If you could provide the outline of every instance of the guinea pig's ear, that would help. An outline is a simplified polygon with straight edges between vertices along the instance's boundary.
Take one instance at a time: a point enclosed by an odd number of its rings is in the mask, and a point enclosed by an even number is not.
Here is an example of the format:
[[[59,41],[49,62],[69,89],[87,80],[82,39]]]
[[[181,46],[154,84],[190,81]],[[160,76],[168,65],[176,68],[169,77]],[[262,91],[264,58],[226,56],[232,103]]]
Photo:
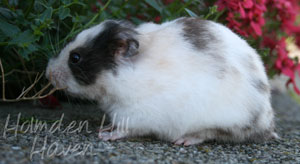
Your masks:
[[[122,38],[115,40],[113,44],[112,42],[113,52],[115,56],[117,56],[130,57],[135,55],[138,54],[139,43],[135,38],[121,39]]]
[[[139,43],[137,39],[137,33],[134,29],[133,25],[126,23],[126,24],[123,22],[119,22],[119,24],[118,24],[113,27],[114,35],[113,39],[110,43],[110,48],[114,55],[118,57],[127,57],[127,58],[138,54]]]

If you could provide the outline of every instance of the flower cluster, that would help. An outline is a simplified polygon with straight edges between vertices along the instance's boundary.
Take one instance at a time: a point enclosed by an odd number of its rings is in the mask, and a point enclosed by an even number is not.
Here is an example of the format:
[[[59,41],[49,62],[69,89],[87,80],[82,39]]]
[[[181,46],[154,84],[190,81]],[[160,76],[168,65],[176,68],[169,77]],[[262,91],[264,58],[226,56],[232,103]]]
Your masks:
[[[227,9],[228,10],[226,19],[228,22],[228,27],[229,27],[233,29],[240,34],[246,37],[250,35],[254,37],[261,36],[262,34],[262,28],[265,24],[265,20],[263,15],[266,10],[266,5],[265,7],[266,1],[264,0],[258,0],[260,1],[252,0],[219,0],[218,2],[217,0],[218,9],[221,10]]]
[[[257,39],[262,48],[266,47],[270,49],[270,55],[275,55],[276,59],[273,66],[278,72],[284,74],[290,78],[286,85],[293,84],[294,90],[300,95],[300,91],[295,83],[295,73],[300,70],[300,64],[289,57],[287,49],[286,40],[287,37],[294,37],[298,46],[300,47],[300,27],[295,24],[297,15],[300,9],[298,0],[218,0],[216,4],[219,10],[226,10],[225,17],[227,22],[227,26],[246,38],[252,38]],[[257,38],[261,36],[261,40]]]

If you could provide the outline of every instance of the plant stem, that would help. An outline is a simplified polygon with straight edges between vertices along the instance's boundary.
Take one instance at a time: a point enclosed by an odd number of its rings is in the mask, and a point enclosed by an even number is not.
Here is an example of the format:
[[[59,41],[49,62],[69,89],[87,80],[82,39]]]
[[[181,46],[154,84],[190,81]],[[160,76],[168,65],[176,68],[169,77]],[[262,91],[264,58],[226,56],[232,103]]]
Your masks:
[[[125,1],[122,5],[117,11],[111,13],[113,14],[113,15],[118,17],[119,18],[121,17],[118,15],[120,11],[124,9],[125,5],[129,2],[127,1]]]
[[[0,66],[2,77],[2,99],[5,100],[6,100],[5,95],[5,84],[4,71],[1,59],[0,60]]]
[[[27,18],[34,5],[35,1],[36,0],[31,0],[31,4],[30,5],[27,9],[25,13],[25,20]]]
[[[89,27],[93,22],[94,24],[94,22],[102,13],[108,6],[112,0],[108,0],[107,2],[99,11],[85,26],[83,27],[85,28]]]
[[[21,62],[22,65],[25,71],[28,72],[29,72],[22,57],[17,51],[14,47],[13,50],[16,54]],[[31,84],[32,82],[31,76],[27,73],[27,76],[30,82]],[[34,90],[36,93],[35,87]]]
[[[4,74],[5,77],[10,75],[14,73],[28,74],[37,74],[38,72],[29,71],[31,72],[16,69],[14,69],[10,71],[9,72]],[[2,79],[2,76],[1,77]]]
[[[14,8],[10,6],[8,0],[4,0],[4,4],[11,10],[14,11]]]
[[[8,44],[8,42],[0,42],[0,46],[7,46]]]
[[[179,13],[180,13],[194,1],[192,0],[190,0],[184,4],[176,13],[177,16]]]
[[[70,3],[66,5],[63,6],[63,8],[67,8],[75,4],[81,4],[77,2],[73,2],[71,3]],[[59,9],[60,8],[57,8],[53,10],[53,13],[57,12]]]

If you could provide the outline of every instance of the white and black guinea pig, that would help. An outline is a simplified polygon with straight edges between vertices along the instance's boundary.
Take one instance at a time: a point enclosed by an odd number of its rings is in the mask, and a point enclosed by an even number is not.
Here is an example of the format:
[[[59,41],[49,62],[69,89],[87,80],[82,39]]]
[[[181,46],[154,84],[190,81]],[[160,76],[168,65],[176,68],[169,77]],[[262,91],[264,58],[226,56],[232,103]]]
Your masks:
[[[145,136],[150,134],[156,136],[160,139],[170,141],[176,144],[191,145],[211,140],[237,142],[250,141],[262,141],[279,137],[274,131],[274,114],[270,102],[270,87],[262,61],[256,51],[237,35],[223,25],[210,21],[194,18],[180,18],[175,20],[161,24],[145,23],[136,27],[128,22],[122,21],[107,20],[78,34],[60,53],[57,57],[50,59],[46,74],[56,87],[67,87],[65,91],[73,95],[98,101],[102,108],[114,121],[116,126],[126,122],[126,131],[115,130],[109,131],[101,131],[98,136],[103,140],[114,140],[129,137]]]

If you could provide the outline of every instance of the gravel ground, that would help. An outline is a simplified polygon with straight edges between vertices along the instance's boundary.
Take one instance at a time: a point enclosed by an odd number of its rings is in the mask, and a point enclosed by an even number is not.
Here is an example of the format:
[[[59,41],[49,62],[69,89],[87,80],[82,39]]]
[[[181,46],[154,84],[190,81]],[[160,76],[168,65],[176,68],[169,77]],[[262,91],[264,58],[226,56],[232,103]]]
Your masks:
[[[139,138],[109,142],[100,141],[97,137],[97,129],[101,123],[101,112],[95,105],[85,105],[63,104],[63,108],[55,110],[45,109],[29,103],[7,104],[0,104],[0,130],[1,134],[0,141],[0,164],[13,163],[118,163],[170,163],[174,164],[193,163],[300,163],[300,106],[289,97],[277,90],[273,91],[273,105],[277,114],[276,122],[277,124],[277,131],[281,137],[279,140],[262,143],[249,143],[239,144],[208,142],[200,145],[187,147],[179,146],[149,138]],[[34,133],[34,125],[31,130],[28,122],[32,116],[40,120],[46,120],[47,124],[48,130],[37,130]],[[52,133],[50,131],[51,125],[53,125],[55,120],[59,120],[64,112],[62,128]],[[20,123],[24,123],[23,129],[21,126],[17,131],[12,129],[5,129],[6,121],[9,128],[15,127],[18,115],[18,113],[21,113]],[[76,121],[74,127],[67,128],[72,121]],[[84,123],[88,119],[88,130]],[[80,120],[83,128],[79,131]]]

